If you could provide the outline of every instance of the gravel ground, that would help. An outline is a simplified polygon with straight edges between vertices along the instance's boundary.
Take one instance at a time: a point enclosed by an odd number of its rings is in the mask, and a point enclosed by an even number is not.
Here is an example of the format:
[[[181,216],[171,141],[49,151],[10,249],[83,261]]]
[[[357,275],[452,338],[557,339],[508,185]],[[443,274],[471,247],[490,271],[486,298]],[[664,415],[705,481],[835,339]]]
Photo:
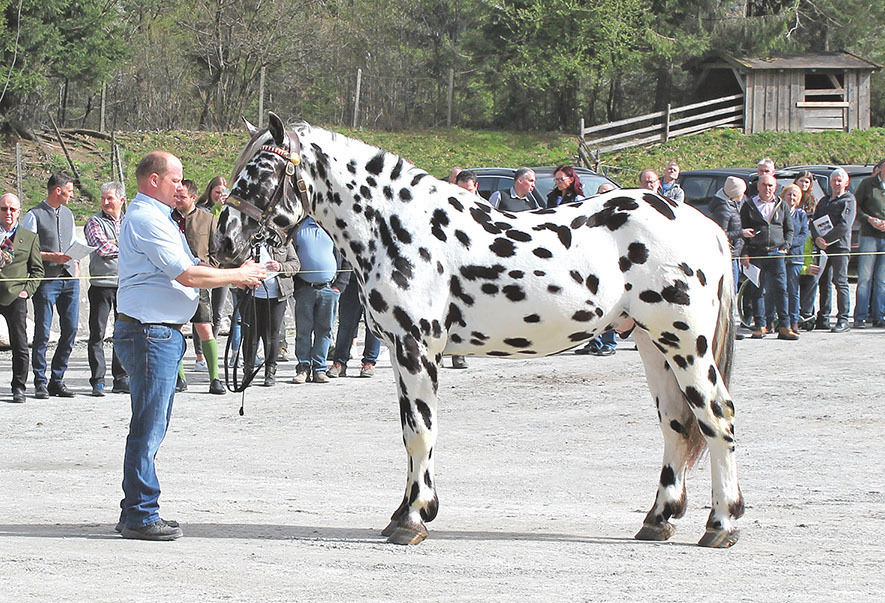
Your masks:
[[[798,341],[738,341],[732,390],[737,410],[738,464],[747,508],[738,545],[725,551],[697,548],[709,509],[709,465],[705,458],[690,477],[688,511],[668,544],[632,540],[654,498],[663,445],[639,357],[628,340],[608,359],[564,354],[534,361],[471,358],[468,371],[441,371],[440,437],[435,452],[441,510],[427,541],[415,547],[388,546],[379,533],[402,498],[406,465],[391,368],[385,351],[373,379],[343,378],[326,385],[281,383],[294,374],[294,363],[280,365],[280,385],[248,390],[244,416],[239,416],[240,395],[209,396],[207,374],[189,373],[190,389],[176,397],[173,421],[157,460],[163,490],[162,515],[181,522],[186,537],[171,543],[128,541],[116,535],[123,446],[128,422],[128,396],[90,397],[84,343],[77,344],[66,383],[79,393],[75,399],[0,403],[0,600],[54,600],[111,601],[494,600],[777,601],[880,600],[885,586],[885,473],[882,468],[883,329],[842,334],[807,333]],[[0,362],[9,368],[9,352],[2,352]]]

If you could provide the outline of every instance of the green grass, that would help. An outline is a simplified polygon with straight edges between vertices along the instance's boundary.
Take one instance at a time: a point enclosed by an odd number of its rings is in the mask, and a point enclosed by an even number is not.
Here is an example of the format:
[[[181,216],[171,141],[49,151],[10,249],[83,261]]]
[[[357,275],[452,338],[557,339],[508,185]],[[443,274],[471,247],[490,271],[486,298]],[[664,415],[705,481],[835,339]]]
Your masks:
[[[771,157],[778,166],[809,163],[872,163],[885,157],[885,127],[848,133],[784,133],[768,132],[747,136],[736,130],[724,129],[653,145],[602,155],[602,168],[623,185],[634,184],[639,171],[647,167],[661,170],[670,159],[678,160],[683,170],[735,166],[753,166],[763,156]],[[356,138],[402,156],[437,177],[445,177],[451,167],[546,165],[575,162],[577,148],[575,136],[559,132],[513,132],[453,128],[397,132],[339,129],[342,134]],[[182,159],[186,178],[194,179],[201,189],[216,175],[229,176],[235,158],[247,140],[246,130],[233,132],[144,132],[117,134],[123,148],[127,191],[131,198],[136,190],[134,178],[135,165],[146,152],[159,148],[171,151]],[[97,210],[99,185],[111,178],[109,143],[99,144],[101,154],[92,154],[78,166],[85,188],[93,195],[93,201],[80,200],[70,205],[80,222]],[[50,157],[46,164],[28,166],[25,185],[26,209],[45,197],[45,178],[51,171],[68,169],[64,157],[59,154]]]

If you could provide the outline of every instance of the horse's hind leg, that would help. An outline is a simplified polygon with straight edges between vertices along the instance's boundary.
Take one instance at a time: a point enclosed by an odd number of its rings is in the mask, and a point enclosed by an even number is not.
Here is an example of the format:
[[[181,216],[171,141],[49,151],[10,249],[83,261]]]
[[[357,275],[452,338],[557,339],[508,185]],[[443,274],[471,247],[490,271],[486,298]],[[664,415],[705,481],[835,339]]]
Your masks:
[[[433,448],[436,440],[437,374],[438,364],[428,354],[424,347],[409,335],[396,341],[392,355],[392,362],[397,383],[403,440],[408,456],[408,470],[405,494],[401,504],[392,515],[390,522],[381,534],[388,537],[388,542],[396,544],[418,544],[429,535],[424,523],[431,521],[437,516],[438,500],[433,479]]]
[[[698,544],[702,546],[721,548],[731,547],[737,540],[739,535],[735,520],[743,514],[744,506],[738,482],[735,455],[734,422],[734,406],[721,374],[715,363],[711,347],[712,335],[695,330],[686,329],[677,335],[673,333],[659,334],[659,340],[650,342],[664,354],[686,402],[694,416],[710,452],[712,495],[711,511],[706,527],[706,532]]]
[[[640,352],[644,365],[649,388],[654,399],[664,440],[664,456],[655,501],[635,538],[641,540],[663,541],[669,539],[676,530],[668,519],[682,517],[686,509],[686,472],[705,448],[705,442],[698,430],[694,416],[684,400],[682,393],[665,357],[654,345],[646,332],[637,329],[634,333],[634,339]]]

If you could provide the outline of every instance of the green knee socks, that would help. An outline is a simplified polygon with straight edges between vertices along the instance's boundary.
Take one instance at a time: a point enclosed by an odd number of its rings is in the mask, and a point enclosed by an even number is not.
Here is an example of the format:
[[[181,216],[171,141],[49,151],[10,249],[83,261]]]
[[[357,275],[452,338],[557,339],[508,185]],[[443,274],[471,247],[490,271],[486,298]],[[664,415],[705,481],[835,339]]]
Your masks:
[[[206,341],[201,341],[201,346],[203,354],[207,364],[209,376],[211,380],[218,379],[219,374],[218,367],[218,349],[217,340],[213,338],[213,339]]]

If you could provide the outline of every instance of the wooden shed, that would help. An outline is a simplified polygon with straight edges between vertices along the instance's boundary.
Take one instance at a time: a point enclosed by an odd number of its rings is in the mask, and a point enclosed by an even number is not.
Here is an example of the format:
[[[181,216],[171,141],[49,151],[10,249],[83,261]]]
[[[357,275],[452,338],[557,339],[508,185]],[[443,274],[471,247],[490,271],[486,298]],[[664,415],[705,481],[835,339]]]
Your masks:
[[[700,101],[732,94],[744,94],[744,131],[749,134],[767,130],[796,132],[801,131],[844,130],[865,129],[870,126],[870,82],[872,73],[881,69],[880,65],[843,51],[824,53],[760,58],[738,57],[720,53],[700,59],[685,67],[698,73],[695,96]]]

